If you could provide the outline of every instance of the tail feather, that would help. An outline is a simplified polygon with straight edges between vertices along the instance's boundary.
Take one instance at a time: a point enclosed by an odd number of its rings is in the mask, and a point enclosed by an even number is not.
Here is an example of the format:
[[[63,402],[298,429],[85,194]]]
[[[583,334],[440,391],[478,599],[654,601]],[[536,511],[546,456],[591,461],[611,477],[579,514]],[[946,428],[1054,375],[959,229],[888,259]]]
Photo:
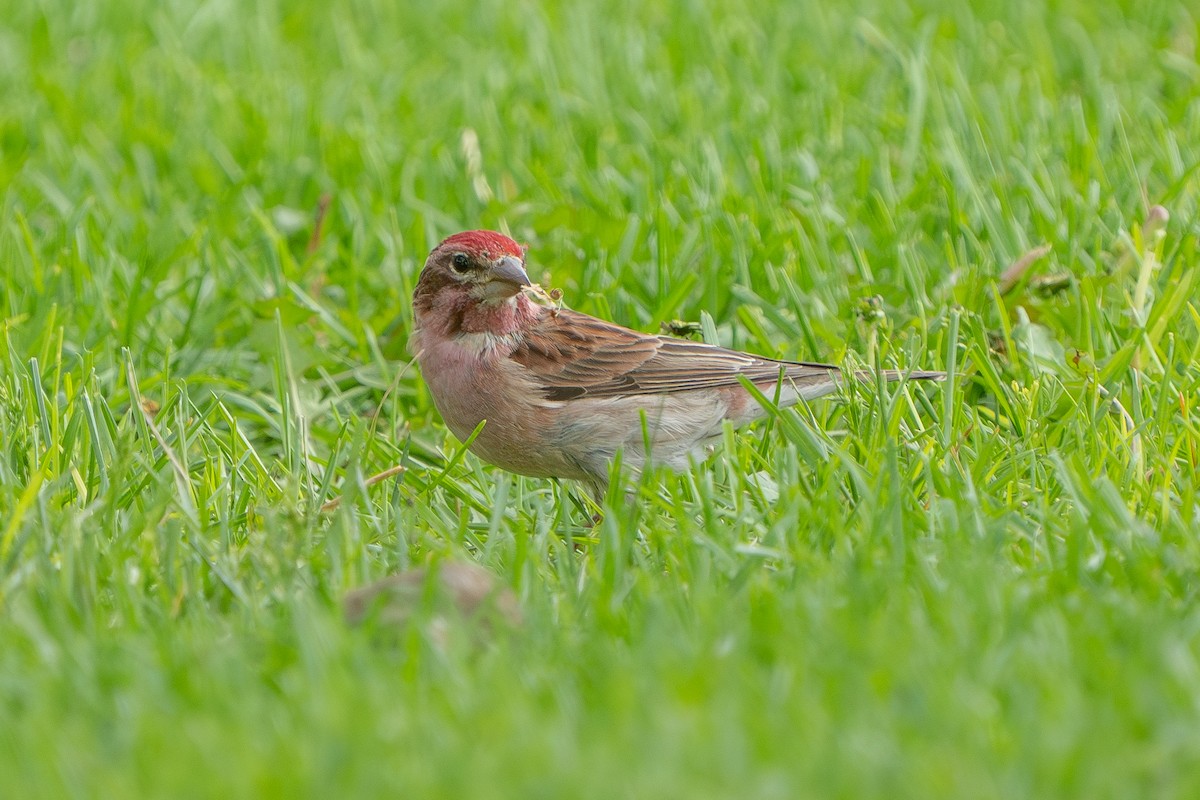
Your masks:
[[[946,372],[936,371],[926,371],[916,370],[911,372],[899,370],[884,370],[882,374],[889,382],[901,380],[943,380],[946,376]],[[874,378],[875,372],[863,370],[855,374],[858,378],[864,380],[870,380]]]

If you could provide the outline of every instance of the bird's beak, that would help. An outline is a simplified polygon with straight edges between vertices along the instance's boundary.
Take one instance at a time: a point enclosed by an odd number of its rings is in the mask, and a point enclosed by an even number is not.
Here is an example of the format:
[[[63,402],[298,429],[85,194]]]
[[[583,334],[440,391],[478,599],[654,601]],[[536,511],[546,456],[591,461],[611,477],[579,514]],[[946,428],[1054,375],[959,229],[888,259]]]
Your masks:
[[[492,292],[505,296],[511,296],[517,294],[521,288],[532,284],[520,260],[512,256],[505,256],[493,265],[489,284],[501,284],[498,286],[490,287]]]

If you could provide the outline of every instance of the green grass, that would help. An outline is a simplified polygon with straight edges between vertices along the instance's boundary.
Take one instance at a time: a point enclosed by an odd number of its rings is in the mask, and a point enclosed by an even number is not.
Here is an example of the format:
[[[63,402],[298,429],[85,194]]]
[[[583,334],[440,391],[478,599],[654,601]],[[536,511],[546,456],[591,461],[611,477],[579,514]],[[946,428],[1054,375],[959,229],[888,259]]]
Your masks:
[[[460,2],[429,11],[390,1],[284,3],[16,0],[0,32],[0,797],[995,797],[1195,797],[1200,791],[1200,89],[1200,15],[1186,2],[1034,2]],[[713,458],[683,475],[647,474],[632,504],[614,496],[594,531],[562,485],[512,477],[481,464],[446,433],[406,352],[411,285],[429,247],[445,234],[470,227],[504,228],[531,245],[531,265],[575,307],[650,331],[667,319],[700,320],[723,343],[763,353],[855,365],[947,369],[947,382],[924,388],[865,385],[726,438]],[[403,568],[461,558],[489,566],[521,599],[526,626],[490,637],[453,626],[446,642],[421,620],[397,634],[343,625],[338,602],[344,591]],[[1000,273],[1041,244],[1052,250],[1004,293]],[[1154,203],[1172,215],[1160,235],[1142,229]],[[369,487],[367,478],[399,463],[405,474]],[[330,203],[318,237],[313,222],[323,195]]]

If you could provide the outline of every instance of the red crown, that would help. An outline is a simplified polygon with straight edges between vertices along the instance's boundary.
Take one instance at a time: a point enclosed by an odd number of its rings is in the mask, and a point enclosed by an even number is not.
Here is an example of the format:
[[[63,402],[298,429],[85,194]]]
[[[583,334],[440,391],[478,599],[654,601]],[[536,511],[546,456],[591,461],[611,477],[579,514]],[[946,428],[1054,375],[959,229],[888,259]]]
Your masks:
[[[524,249],[513,240],[505,235],[493,231],[477,230],[457,233],[442,241],[438,248],[451,248],[461,250],[473,256],[494,259],[506,255],[511,255],[524,260]]]

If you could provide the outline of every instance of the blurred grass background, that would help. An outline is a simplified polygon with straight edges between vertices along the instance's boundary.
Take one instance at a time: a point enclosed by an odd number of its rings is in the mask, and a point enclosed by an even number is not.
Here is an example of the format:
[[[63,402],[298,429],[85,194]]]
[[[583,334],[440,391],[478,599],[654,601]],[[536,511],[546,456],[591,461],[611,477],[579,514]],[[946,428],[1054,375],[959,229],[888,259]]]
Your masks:
[[[1193,797],[1200,789],[1200,615],[1195,611],[1200,443],[1197,170],[1200,165],[1200,13],[1186,2],[686,2],[276,3],[16,0],[0,25],[0,789],[2,797],[520,796],[525,797]],[[773,356],[948,370],[952,379],[931,390],[867,386],[726,438],[714,458],[685,475],[648,474],[632,505],[616,500],[593,531],[564,488],[483,467],[444,431],[406,351],[411,286],[428,249],[451,231],[500,227],[531,246],[531,270],[578,308],[648,331],[671,319],[704,320],[710,339]],[[480,645],[477,630],[442,638],[418,621],[396,635],[343,626],[337,601],[345,590],[406,567],[451,559],[481,562],[518,594],[527,624]],[[1050,251],[1007,280],[1004,270],[1041,245]],[[367,478],[397,464],[407,472],[371,487]]]

